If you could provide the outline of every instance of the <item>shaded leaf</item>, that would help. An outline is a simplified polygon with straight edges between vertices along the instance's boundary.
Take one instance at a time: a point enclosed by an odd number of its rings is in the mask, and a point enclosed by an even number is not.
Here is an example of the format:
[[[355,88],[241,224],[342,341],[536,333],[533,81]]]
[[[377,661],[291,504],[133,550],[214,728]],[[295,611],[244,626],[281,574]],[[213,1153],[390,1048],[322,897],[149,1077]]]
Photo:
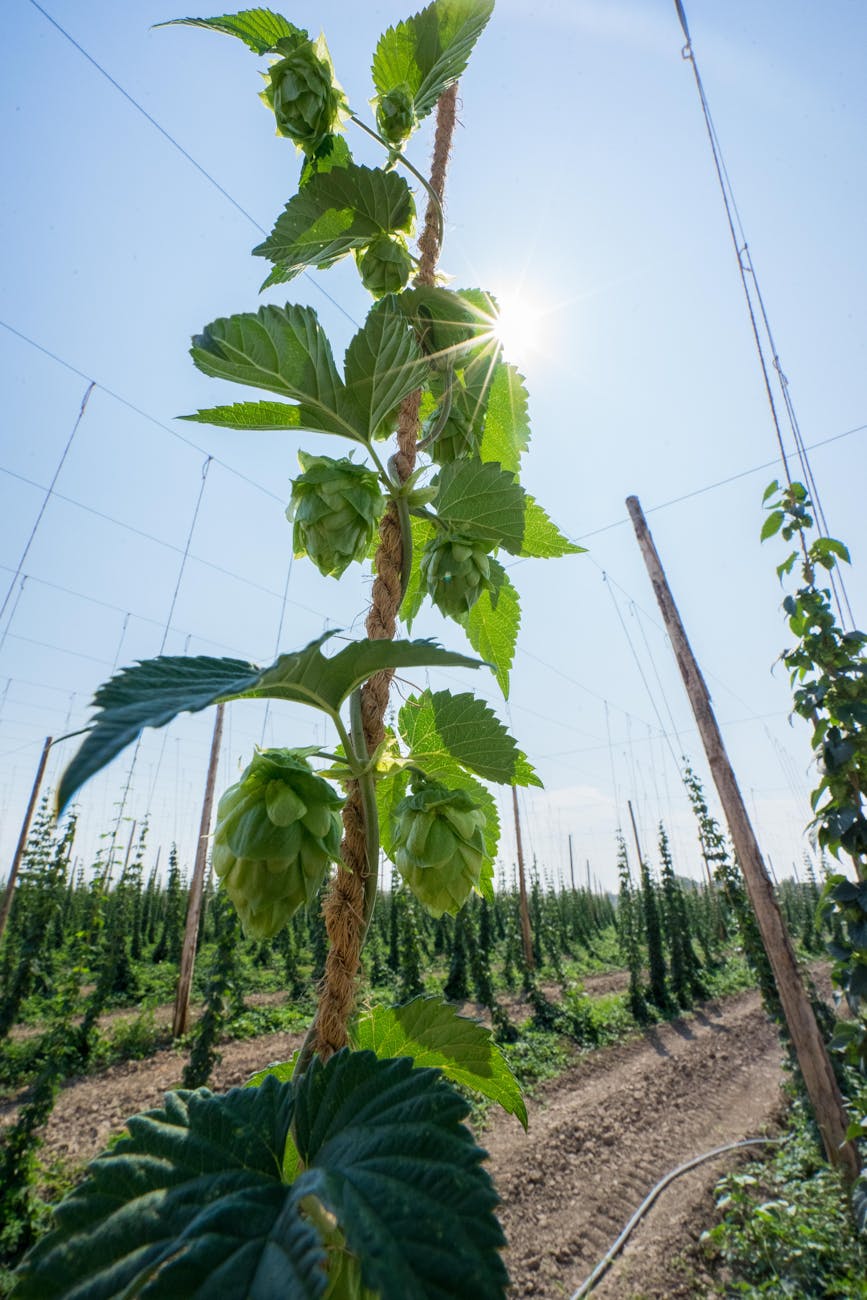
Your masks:
[[[350,644],[329,659],[322,654],[320,646],[336,633],[332,630],[298,652],[281,655],[273,665],[263,669],[244,661],[203,656],[189,657],[162,656],[123,670],[98,689],[93,701],[98,711],[90,731],[61,779],[57,802],[61,810],[80,786],[103,767],[148,726],[161,728],[182,712],[196,712],[215,702],[246,698],[270,698],[305,703],[334,715],[354,688],[380,669],[422,666],[480,667],[479,661],[447,650],[428,640],[406,641],[362,640]]]
[[[271,1079],[257,1089],[237,1089],[218,1097],[205,1089],[167,1094],[165,1107],[129,1120],[130,1135],[90,1165],[86,1178],[56,1209],[53,1230],[30,1252],[19,1273],[17,1293],[24,1300],[104,1300],[126,1294],[153,1300],[169,1296],[201,1297],[238,1296],[269,1300],[278,1293],[311,1300],[325,1292],[324,1254],[315,1229],[300,1217],[290,1189],[281,1183],[282,1154],[294,1108],[293,1088]]]
[[[387,1300],[456,1298],[460,1300],[502,1300],[508,1278],[499,1252],[505,1240],[493,1211],[498,1200],[488,1175],[481,1166],[482,1153],[462,1121],[469,1111],[466,1102],[432,1070],[414,1068],[410,1058],[382,1061],[370,1052],[341,1051],[323,1066],[317,1057],[296,1086],[295,1140],[305,1168],[292,1187],[298,1199],[312,1194],[337,1218],[348,1249],[360,1259],[363,1283]]]
[[[291,198],[269,236],[253,250],[254,255],[266,258],[276,265],[262,287],[288,281],[310,265],[324,270],[353,250],[363,248],[379,235],[411,231],[415,213],[412,192],[403,177],[394,171],[367,168],[347,160],[343,164],[310,176],[300,191]]]
[[[435,505],[439,518],[462,535],[489,541],[492,547],[501,546],[514,554],[520,554],[524,531],[525,494],[512,473],[504,470],[496,463],[477,460],[459,460],[443,467],[435,481],[438,489]]]
[[[404,315],[396,309],[393,297],[384,299],[370,311],[363,327],[352,339],[346,353],[344,370],[346,387],[355,407],[363,414],[365,425],[373,435],[388,436],[394,431],[388,417],[395,417],[402,399],[424,383],[429,367],[420,350],[417,340]]]
[[[779,510],[775,510],[768,515],[764,522],[761,530],[760,539],[763,541],[771,537],[777,533],[783,524],[785,516],[783,512]]]
[[[509,1113],[515,1114],[527,1129],[527,1113],[518,1083],[499,1047],[493,1040],[491,1031],[478,1022],[459,1015],[453,1006],[434,996],[421,996],[400,1007],[372,1007],[362,1013],[351,1027],[351,1037],[354,1048],[372,1050],[380,1058],[410,1056],[417,1067],[437,1067],[451,1080],[472,1088],[500,1104]]]
[[[329,342],[313,309],[293,304],[283,308],[267,304],[254,313],[246,313],[216,320],[194,339],[191,354],[196,365],[204,374],[264,389],[286,396],[299,404],[298,427],[338,434],[356,441],[367,441],[370,434],[362,415],[348,396],[335,366]]]

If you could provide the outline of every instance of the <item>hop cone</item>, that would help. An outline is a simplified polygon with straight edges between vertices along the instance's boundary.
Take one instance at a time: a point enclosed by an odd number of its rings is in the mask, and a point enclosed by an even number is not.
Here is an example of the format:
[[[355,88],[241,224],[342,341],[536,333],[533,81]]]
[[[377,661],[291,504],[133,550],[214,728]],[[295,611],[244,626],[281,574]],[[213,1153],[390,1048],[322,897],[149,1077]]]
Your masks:
[[[296,556],[307,554],[324,575],[340,577],[351,562],[363,559],[368,551],[384,507],[384,502],[376,473],[345,458],[337,460],[299,452],[299,459],[304,471],[293,483],[290,504],[286,512],[288,518],[294,521],[293,548]]]
[[[421,789],[403,799],[395,808],[392,839],[394,861],[399,871],[415,895],[436,918],[445,913],[456,914],[479,881],[485,854],[484,838],[485,816],[467,790],[451,790],[434,783],[426,783]]]
[[[337,859],[340,845],[342,799],[325,780],[315,774],[305,759],[285,748],[259,751],[236,784],[230,787],[219,801],[212,853],[213,867],[237,909],[246,936],[259,940],[273,937],[298,908],[312,900],[322,882],[329,862]]]
[[[435,603],[446,616],[459,617],[467,613],[477,600],[483,590],[492,588],[490,557],[487,552],[490,545],[486,542],[443,531],[438,533],[425,547],[420,564],[422,582]]]
[[[339,125],[342,114],[349,110],[342,88],[334,79],[332,66],[322,37],[316,43],[304,41],[285,57],[271,65],[267,75],[269,83],[261,97],[274,112],[278,133],[289,138],[308,155],[313,154]]]
[[[413,97],[408,85],[401,85],[384,94],[377,102],[376,113],[377,128],[381,136],[391,145],[399,146],[412,132],[417,123]]]
[[[404,242],[386,235],[380,235],[356,258],[363,284],[371,294],[378,298],[390,293],[399,292],[406,284],[412,269],[412,261]]]

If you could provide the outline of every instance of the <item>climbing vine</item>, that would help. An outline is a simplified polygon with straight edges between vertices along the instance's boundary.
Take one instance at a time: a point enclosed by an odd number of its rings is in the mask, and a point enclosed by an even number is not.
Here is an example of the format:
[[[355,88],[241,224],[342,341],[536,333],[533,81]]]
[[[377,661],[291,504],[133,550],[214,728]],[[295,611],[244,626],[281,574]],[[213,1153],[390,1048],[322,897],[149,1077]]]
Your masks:
[[[490,898],[499,829],[495,801],[486,784],[538,785],[534,771],[490,706],[471,692],[416,691],[386,726],[391,681],[396,670],[445,666],[492,670],[506,695],[518,629],[520,601],[503,562],[509,556],[548,558],[578,552],[519,483],[530,430],[523,378],[500,354],[496,300],[483,290],[446,288],[436,268],[443,240],[444,185],[456,113],[457,83],[492,12],[493,0],[436,0],[383,34],[373,55],[373,126],[355,111],[336,76],[326,44],[268,9],[178,22],[234,36],[267,62],[262,98],[301,160],[299,185],[254,255],[269,264],[263,290],[351,257],[374,303],[346,349],[342,369],[314,309],[291,302],[218,318],[194,337],[191,356],[203,375],[266,391],[268,397],[202,409],[186,418],[234,430],[326,433],[351,445],[348,456],[314,455],[301,449],[288,507],[294,551],[334,580],[370,560],[374,577],[365,638],[348,642],[333,631],[263,667],[239,659],[165,656],[124,669],[97,691],[92,728],[60,781],[59,806],[145,729],[223,701],[270,698],[304,704],[327,716],[334,730],[332,747],[260,749],[218,805],[213,866],[249,937],[270,939],[330,881],[323,909],[328,945],[315,1020],[296,1062],[263,1070],[248,1088],[219,1097],[202,1088],[168,1095],[164,1108],[129,1121],[129,1133],[61,1207],[53,1230],[23,1262],[18,1295],[190,1295],[218,1276],[221,1295],[501,1297],[507,1283],[493,1188],[463,1119],[468,1106],[442,1075],[480,1090],[526,1120],[518,1086],[487,1031],[438,1000],[416,997],[400,1008],[354,1009],[360,957],[375,905],[380,848],[390,857],[413,899],[435,917],[456,916],[466,943],[475,927],[460,911],[474,892]],[[463,632],[471,653],[405,637],[426,600]],[[405,153],[420,122],[436,112],[431,176],[426,180]],[[381,166],[365,166],[352,157],[350,131],[361,131],[382,147]],[[416,990],[417,946],[406,940],[397,958],[406,995]]]
[[[793,687],[793,711],[810,724],[812,744],[818,763],[818,781],[810,797],[814,816],[810,829],[820,847],[839,859],[844,854],[853,865],[855,880],[838,871],[828,875],[819,910],[830,918],[837,933],[829,948],[834,961],[832,980],[848,1004],[852,1018],[840,1022],[831,1044],[863,1072],[867,1072],[867,816],[864,809],[864,790],[867,777],[867,635],[857,630],[845,631],[835,615],[832,590],[821,579],[851,561],[847,547],[837,539],[816,535],[812,504],[804,486],[796,481],[783,488],[775,481],[765,490],[764,503],[768,512],[762,530],[762,540],[778,535],[797,545],[776,568],[781,581],[800,569],[800,585],[782,601],[795,644],[780,655]]]

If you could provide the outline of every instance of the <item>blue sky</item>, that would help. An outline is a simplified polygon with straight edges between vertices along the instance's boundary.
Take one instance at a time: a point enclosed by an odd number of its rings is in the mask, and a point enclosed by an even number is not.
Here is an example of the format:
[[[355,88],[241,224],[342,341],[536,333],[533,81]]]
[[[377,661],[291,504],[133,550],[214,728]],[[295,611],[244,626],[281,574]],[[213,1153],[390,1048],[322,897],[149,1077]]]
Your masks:
[[[738,474],[736,480],[648,515],[763,843],[781,874],[801,854],[812,772],[805,733],[787,722],[788,691],[774,660],[786,643],[774,567],[781,552],[758,542],[761,491],[776,470],[743,473],[775,458],[775,441],[690,68],[681,58],[682,35],[669,0],[500,1],[461,86],[460,124],[449,178],[444,266],[456,283],[531,302],[539,333],[524,357],[535,433],[524,481],[569,535],[586,541],[588,556],[516,567],[525,613],[508,709],[499,706],[547,784],[524,800],[528,846],[554,874],[567,868],[567,834],[604,884],[613,881],[613,831],[631,797],[646,842],[664,817],[683,871],[698,874],[694,835],[672,756],[685,750],[706,770],[622,502],[635,492],[648,510]],[[74,367],[79,376],[0,327],[5,402],[0,463],[0,575],[5,596],[91,378],[97,381],[0,626],[0,855],[9,859],[43,738],[84,724],[89,696],[114,666],[159,652],[208,455],[212,455],[165,650],[235,654],[266,662],[274,653],[291,550],[283,509],[298,447],[335,452],[324,438],[232,433],[176,423],[174,416],[227,398],[220,385],[195,372],[187,354],[189,336],[214,317],[256,308],[263,265],[248,254],[292,192],[298,165],[291,144],[277,138],[258,98],[260,62],[238,42],[193,29],[149,29],[179,12],[165,4],[56,0],[43,6],[250,215],[245,218],[26,0],[10,0],[0,79],[4,172],[0,319]],[[813,444],[867,424],[864,77],[867,14],[858,0],[833,4],[691,0],[692,37],[805,440]],[[151,810],[153,849],[177,836],[187,859],[195,836],[212,719],[204,714],[145,737],[126,809],[133,818]],[[856,559],[848,586],[857,619],[863,609],[865,430],[818,447],[812,458],[832,532],[848,541]],[[382,28],[409,12],[393,2],[352,7],[332,2],[286,7],[287,18],[325,35],[353,106],[367,105],[369,55]],[[359,570],[337,585],[301,561],[291,568],[281,647],[290,650],[330,627],[360,626],[370,582]],[[317,279],[295,281],[281,297],[314,305],[340,353],[367,304],[347,263]],[[81,853],[90,853],[111,819],[129,768],[129,753],[83,791]],[[228,785],[264,734],[261,707],[230,707],[220,780]],[[323,730],[314,717],[284,707],[269,714],[266,743],[305,744]],[[432,684],[498,695],[490,679],[432,674]],[[430,614],[416,628],[463,649],[461,631]],[[411,157],[425,166],[429,135],[420,134]],[[377,154],[357,135],[352,148],[371,163]],[[51,777],[72,752],[68,744],[52,756]]]

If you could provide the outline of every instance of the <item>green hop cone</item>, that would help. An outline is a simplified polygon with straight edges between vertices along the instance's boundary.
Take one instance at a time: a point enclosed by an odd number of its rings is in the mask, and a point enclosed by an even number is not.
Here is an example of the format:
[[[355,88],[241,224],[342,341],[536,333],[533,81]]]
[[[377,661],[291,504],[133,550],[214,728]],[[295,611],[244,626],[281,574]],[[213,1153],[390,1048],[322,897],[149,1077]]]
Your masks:
[[[412,260],[403,240],[386,235],[380,235],[365,248],[356,254],[356,260],[364,287],[375,297],[379,298],[387,294],[399,292],[406,284],[412,271]]]
[[[394,861],[400,873],[419,901],[437,918],[444,913],[456,914],[480,879],[485,853],[484,836],[485,816],[467,790],[451,790],[432,782],[425,782],[421,788],[398,803],[394,812],[392,839]]]
[[[440,530],[425,547],[420,562],[421,575],[425,588],[434,602],[445,615],[458,618],[466,614],[473,607],[482,591],[493,587],[490,558],[488,554],[489,543]]]
[[[268,85],[260,96],[274,112],[278,134],[289,138],[308,155],[313,154],[340,125],[342,119],[350,111],[343,90],[335,80],[331,61],[324,40],[321,36],[315,43],[308,40],[300,43],[285,57],[272,64],[267,74]]]
[[[325,576],[340,577],[351,562],[363,559],[368,552],[385,505],[376,473],[346,458],[337,460],[299,452],[299,459],[304,472],[293,481],[291,499],[286,514],[294,522],[293,547],[296,556],[307,554]]]
[[[213,868],[237,909],[246,936],[259,940],[272,938],[301,906],[311,902],[322,883],[328,864],[339,856],[342,799],[326,781],[314,773],[306,759],[287,748],[258,751],[238,782],[226,791],[219,802],[212,851]]]
[[[413,96],[408,85],[403,84],[382,95],[376,102],[376,115],[377,129],[385,141],[391,145],[400,146],[411,134],[417,124]]]

